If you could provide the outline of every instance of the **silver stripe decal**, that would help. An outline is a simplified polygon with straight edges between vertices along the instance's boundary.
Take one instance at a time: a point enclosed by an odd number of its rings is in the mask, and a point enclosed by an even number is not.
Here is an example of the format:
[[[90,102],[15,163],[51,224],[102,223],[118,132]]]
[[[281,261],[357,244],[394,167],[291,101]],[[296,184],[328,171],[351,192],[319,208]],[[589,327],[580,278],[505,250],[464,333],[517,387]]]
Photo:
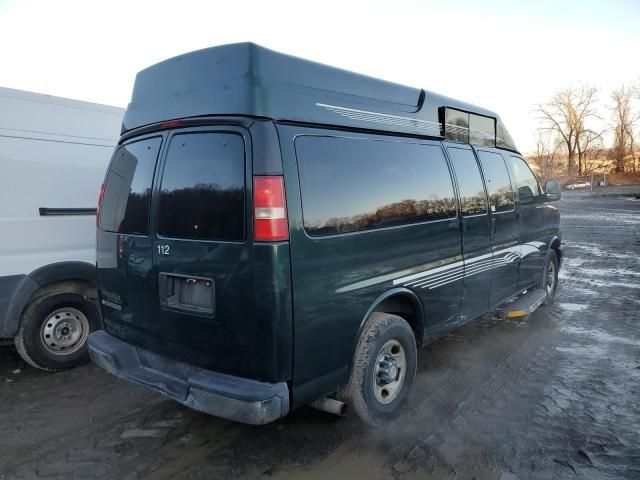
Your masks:
[[[495,263],[495,259],[488,259],[480,262],[476,262],[470,265],[467,265],[466,271],[463,264],[450,270],[433,275],[429,275],[428,281],[435,280],[441,280],[449,276],[468,271],[472,268],[476,268],[481,267]],[[426,281],[425,278],[422,278],[405,283],[405,286],[417,285]]]
[[[532,253],[539,251],[539,247],[544,246],[543,242],[534,241],[485,254],[467,260],[465,265],[464,260],[440,267],[395,279],[393,285],[401,285],[411,287],[419,287],[432,289],[486,271],[508,265]]]
[[[436,265],[443,260],[382,275],[352,283],[336,289],[336,293],[342,293],[364,288],[391,280],[394,286],[399,285],[415,288],[419,287],[432,289],[489,270],[506,266],[521,259],[534,252],[538,252],[540,248],[546,245],[543,241],[532,241],[520,245],[516,245],[489,253],[480,255],[467,260],[465,269],[465,262],[459,255],[448,259],[459,259],[448,264],[415,272],[420,268],[424,268],[430,265]]]
[[[393,125],[400,126],[404,126],[431,132],[437,132],[439,136],[441,132],[441,123],[430,121],[375,112],[355,109],[320,103],[316,103],[316,106],[323,108],[342,116],[356,120]]]
[[[416,287],[427,288],[432,288],[449,283],[464,278],[470,277],[476,274],[509,264],[505,262],[496,261],[489,264],[482,265],[458,274],[452,277],[438,279],[432,280],[433,279],[426,280],[412,286]]]
[[[418,285],[423,289],[427,288],[431,289],[451,283],[461,279],[470,277],[476,274],[491,270],[496,267],[492,265],[479,269],[472,271],[474,272],[461,274],[449,279],[435,282],[425,282],[424,284]]]

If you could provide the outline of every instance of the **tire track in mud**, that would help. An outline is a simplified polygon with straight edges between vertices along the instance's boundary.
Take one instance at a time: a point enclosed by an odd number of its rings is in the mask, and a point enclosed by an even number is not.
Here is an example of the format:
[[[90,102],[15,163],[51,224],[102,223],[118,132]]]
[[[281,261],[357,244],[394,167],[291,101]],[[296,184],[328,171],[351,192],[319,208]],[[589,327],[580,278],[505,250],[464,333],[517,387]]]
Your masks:
[[[488,369],[486,363],[466,368],[464,374],[460,375],[453,374],[444,380],[434,393],[421,398],[420,402],[412,407],[403,417],[410,419],[411,428],[390,429],[393,447],[385,464],[392,472],[400,461],[413,470],[432,471],[438,468],[455,473],[455,457],[459,454],[457,446],[451,448],[446,440],[449,435],[460,436],[464,425],[475,422],[501,397],[504,390],[522,381],[524,372],[536,370],[545,365],[549,350],[553,348],[554,338],[557,333],[557,322],[548,323],[542,314],[536,312],[525,320],[511,321],[488,317],[483,321],[491,321],[495,327],[500,322],[506,322],[518,328],[526,329],[523,341],[514,343],[496,359],[492,362],[492,368]],[[489,469],[498,468],[494,465],[488,465]],[[426,415],[420,411],[428,411]]]
[[[392,466],[402,458],[415,456],[416,445],[431,451],[428,440],[443,430],[448,424],[460,421],[467,415],[476,413],[482,409],[481,403],[493,397],[512,382],[527,366],[536,352],[549,342],[549,338],[553,333],[553,326],[535,325],[538,320],[535,315],[524,321],[509,321],[490,316],[477,320],[472,341],[486,341],[494,329],[503,322],[507,322],[516,329],[526,328],[526,332],[519,333],[521,341],[508,344],[508,348],[500,352],[493,361],[489,369],[486,364],[474,364],[442,379],[435,385],[424,385],[430,375],[429,371],[420,373],[416,383],[420,388],[413,392],[414,402],[410,403],[407,411],[392,425],[384,428],[370,430],[356,422],[345,437],[328,451],[320,451],[317,455],[302,459],[283,459],[277,450],[287,442],[279,439],[272,445],[256,445],[255,448],[273,450],[272,456],[278,463],[247,466],[255,459],[251,450],[237,456],[230,465],[224,451],[208,459],[209,464],[227,466],[214,472],[219,478],[237,477],[247,474],[250,478],[259,477],[264,470],[273,478],[278,478],[278,473],[286,473],[295,478],[304,478],[307,466],[328,460],[332,455],[347,451],[357,455],[362,452],[363,462],[372,457],[362,450],[375,449],[378,456],[382,455],[384,468],[392,472]],[[180,478],[213,478],[214,473],[208,466],[192,465],[181,473]],[[449,343],[456,341],[456,335],[452,335],[418,352],[428,364],[429,350],[447,350]],[[245,439],[241,434],[228,448],[238,451]],[[170,478],[161,469],[148,478]],[[268,452],[262,453],[266,458],[272,455]],[[412,457],[413,464],[418,459]],[[340,425],[349,428],[353,425]]]
[[[531,355],[547,342],[552,333],[551,329],[543,327],[526,337],[524,343],[514,344],[497,359],[492,369],[482,375],[478,375],[487,367],[479,365],[475,368],[468,369],[463,376],[456,376],[453,380],[449,378],[432,394],[427,396],[407,412],[407,418],[413,414],[419,414],[419,410],[427,404],[436,406],[446,412],[451,410],[451,405],[455,406],[451,417],[447,418],[443,417],[438,421],[430,423],[430,427],[436,427],[445,421],[454,420],[466,411],[477,411],[477,402],[493,396],[521,371],[531,360]],[[536,322],[536,314],[527,319],[527,323]]]
[[[103,436],[105,431],[113,431],[118,425],[135,423],[135,419],[143,415],[149,408],[153,409],[162,403],[161,399],[152,401],[151,405],[147,404],[142,405],[132,410],[126,414],[115,417],[104,416],[95,419],[92,426],[86,427],[80,432],[68,432],[53,438],[47,438],[32,446],[24,456],[2,466],[3,470],[0,474],[0,478],[20,478],[20,475],[27,475],[23,478],[30,478],[28,472],[34,477],[47,475],[41,475],[37,473],[39,463],[47,463],[48,459],[58,457],[59,461],[61,447],[69,449],[80,446],[79,452],[95,443],[95,439],[99,436]]]
[[[71,435],[59,439],[59,443],[49,442],[40,445],[25,459],[6,470],[5,477],[18,480],[35,478],[62,479],[84,479],[95,478],[119,480],[131,480],[141,478],[171,478],[186,467],[205,458],[234,440],[252,427],[222,420],[189,410],[170,401],[159,399],[151,409],[146,405],[126,415],[101,424],[79,435]],[[155,470],[163,471],[161,477],[154,474]],[[65,451],[59,451],[62,444]]]

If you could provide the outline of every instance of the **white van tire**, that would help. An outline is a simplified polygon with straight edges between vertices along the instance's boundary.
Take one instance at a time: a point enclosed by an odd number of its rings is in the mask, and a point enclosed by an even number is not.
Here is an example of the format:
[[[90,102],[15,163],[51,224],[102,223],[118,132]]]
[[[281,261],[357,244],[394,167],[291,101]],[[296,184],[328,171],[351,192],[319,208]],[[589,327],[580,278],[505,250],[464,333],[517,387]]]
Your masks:
[[[94,301],[79,293],[64,291],[54,291],[35,299],[26,307],[22,315],[19,330],[14,340],[16,348],[21,357],[29,364],[40,369],[50,371],[60,371],[74,367],[86,362],[88,358],[86,341],[89,333],[100,328],[100,319],[98,309]]]
[[[345,391],[349,404],[364,423],[371,426],[378,426],[395,418],[400,414],[411,390],[416,375],[417,353],[415,336],[409,324],[401,317],[385,313],[373,313],[368,320],[359,339],[354,358],[354,362],[350,379]],[[391,369],[391,373],[383,368],[383,364]],[[390,376],[385,379],[380,378],[386,374]],[[381,380],[388,382],[381,384]]]

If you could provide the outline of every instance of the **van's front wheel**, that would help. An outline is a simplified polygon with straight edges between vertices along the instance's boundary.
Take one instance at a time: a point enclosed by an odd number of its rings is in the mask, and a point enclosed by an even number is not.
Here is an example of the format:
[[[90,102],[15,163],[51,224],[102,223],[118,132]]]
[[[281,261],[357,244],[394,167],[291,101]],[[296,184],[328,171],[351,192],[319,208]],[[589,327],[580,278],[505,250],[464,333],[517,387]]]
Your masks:
[[[415,337],[409,324],[399,316],[383,313],[373,313],[367,322],[357,345],[351,377],[346,392],[351,406],[362,420],[369,425],[377,426],[398,416],[415,380],[417,354]]]
[[[548,255],[545,265],[540,283],[540,287],[545,291],[546,295],[544,302],[544,305],[550,305],[554,303],[558,285],[558,274],[559,264],[557,254],[552,249]]]

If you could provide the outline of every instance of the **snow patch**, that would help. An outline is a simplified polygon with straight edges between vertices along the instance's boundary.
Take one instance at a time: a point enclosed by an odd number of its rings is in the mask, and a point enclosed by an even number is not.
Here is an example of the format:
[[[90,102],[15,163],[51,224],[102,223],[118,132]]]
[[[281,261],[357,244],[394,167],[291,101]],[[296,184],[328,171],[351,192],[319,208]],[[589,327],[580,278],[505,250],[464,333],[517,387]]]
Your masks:
[[[583,242],[567,242],[564,244],[568,247],[582,250],[592,255],[600,257],[606,257],[620,259],[627,259],[638,260],[638,255],[611,251],[612,250],[603,250],[599,244]],[[567,259],[563,263],[568,261],[571,259]]]
[[[566,311],[573,312],[580,312],[585,310],[589,307],[588,305],[572,303],[557,303],[558,307]]]
[[[634,346],[640,346],[640,340],[638,340],[631,338],[612,335],[604,331],[597,329],[590,329],[579,327],[563,325],[562,330],[569,333],[590,337],[601,342],[610,343],[619,343]]]

